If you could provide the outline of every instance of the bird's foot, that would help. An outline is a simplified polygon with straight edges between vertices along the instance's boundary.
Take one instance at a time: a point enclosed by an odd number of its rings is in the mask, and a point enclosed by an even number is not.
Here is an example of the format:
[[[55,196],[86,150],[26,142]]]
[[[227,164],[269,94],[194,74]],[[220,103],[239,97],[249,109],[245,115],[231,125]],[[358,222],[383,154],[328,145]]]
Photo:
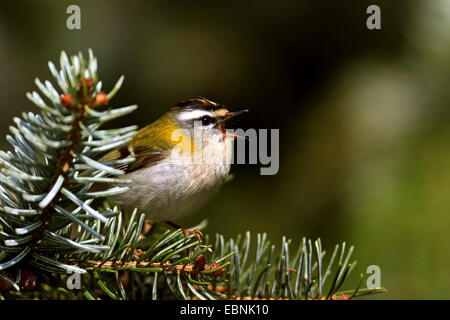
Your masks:
[[[170,221],[166,221],[167,224],[172,227],[176,229],[180,229],[183,233],[186,238],[192,235],[193,235],[200,241],[204,238],[203,233],[199,230],[198,229],[190,230],[185,229]]]
[[[192,230],[188,230],[181,228],[181,229],[183,233],[186,238],[190,236],[190,235],[194,235],[197,239],[199,241],[200,241],[204,238],[203,234],[200,230],[196,229]]]

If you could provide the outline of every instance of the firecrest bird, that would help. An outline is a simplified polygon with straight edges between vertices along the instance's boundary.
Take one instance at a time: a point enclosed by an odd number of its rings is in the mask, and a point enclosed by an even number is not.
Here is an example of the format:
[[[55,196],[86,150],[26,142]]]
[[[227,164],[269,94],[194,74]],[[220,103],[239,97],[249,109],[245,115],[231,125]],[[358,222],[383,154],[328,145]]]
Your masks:
[[[232,152],[232,146],[235,136],[226,132],[225,125],[226,121],[249,110],[231,112],[222,105],[202,98],[182,102],[173,107],[159,119],[139,130],[130,143],[105,155],[100,161],[104,162],[117,160],[130,156],[134,157],[135,161],[119,168],[126,172],[124,178],[132,181],[130,189],[114,198],[125,212],[131,212],[135,208],[146,214],[146,218],[153,221],[164,221],[175,228],[179,227],[171,221],[188,216],[199,209],[216,194],[225,179],[229,175]],[[189,233],[183,229],[185,234]]]

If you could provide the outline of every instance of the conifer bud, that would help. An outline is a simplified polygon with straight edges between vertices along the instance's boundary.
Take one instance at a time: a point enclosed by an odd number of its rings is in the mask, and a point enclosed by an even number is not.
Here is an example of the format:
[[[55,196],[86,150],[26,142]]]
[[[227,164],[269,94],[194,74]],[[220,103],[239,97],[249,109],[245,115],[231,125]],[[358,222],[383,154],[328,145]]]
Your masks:
[[[100,93],[96,95],[95,100],[95,104],[99,106],[106,105],[108,103],[108,99],[107,95],[103,93]]]
[[[75,105],[74,99],[73,98],[71,94],[64,94],[61,98],[60,100],[62,105],[66,107],[74,107]]]

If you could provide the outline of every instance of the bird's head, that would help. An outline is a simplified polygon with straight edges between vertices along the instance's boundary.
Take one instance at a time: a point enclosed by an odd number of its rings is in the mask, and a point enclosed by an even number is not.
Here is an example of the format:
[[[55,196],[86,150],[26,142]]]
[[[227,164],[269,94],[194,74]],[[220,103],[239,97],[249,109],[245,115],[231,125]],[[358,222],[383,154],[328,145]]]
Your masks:
[[[215,102],[202,98],[198,98],[194,99],[190,99],[179,103],[170,109],[168,113],[172,119],[176,122],[181,129],[187,130],[192,133],[195,133],[199,131],[204,135],[212,137],[216,135],[226,135],[226,129],[225,125],[228,120],[248,111],[248,109],[232,112],[230,111],[224,106]]]

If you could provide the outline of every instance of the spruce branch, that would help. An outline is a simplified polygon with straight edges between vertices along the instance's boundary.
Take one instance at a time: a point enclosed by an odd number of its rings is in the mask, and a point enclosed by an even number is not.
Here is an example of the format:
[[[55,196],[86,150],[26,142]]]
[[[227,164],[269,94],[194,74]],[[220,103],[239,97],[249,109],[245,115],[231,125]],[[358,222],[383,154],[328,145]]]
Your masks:
[[[6,137],[13,151],[0,151],[0,299],[19,299],[36,297],[42,299],[115,299],[346,299],[381,292],[385,289],[361,289],[362,277],[355,290],[340,291],[356,264],[352,259],[353,247],[347,248],[345,243],[336,246],[331,256],[327,256],[319,239],[313,242],[304,238],[296,247],[290,239],[283,237],[280,248],[270,242],[266,233],[256,235],[256,242],[249,232],[227,240],[220,233],[211,238],[207,233],[203,242],[193,235],[186,237],[181,230],[174,230],[159,224],[149,227],[144,214],[136,211],[126,213],[109,202],[108,198],[126,191],[130,182],[122,177],[121,165],[135,161],[132,157],[105,163],[96,161],[106,152],[127,144],[136,132],[137,126],[101,130],[102,125],[111,120],[126,115],[136,109],[135,105],[113,108],[108,105],[123,83],[123,75],[109,93],[104,93],[97,72],[97,60],[90,49],[88,60],[80,53],[69,58],[65,52],[61,52],[59,69],[50,61],[49,68],[59,88],[55,88],[50,81],[35,81],[40,92],[27,93],[27,97],[40,109],[39,113],[23,113],[21,118],[14,118],[15,126],[10,127],[11,134]],[[71,288],[68,283],[71,274],[79,274],[80,287]],[[202,222],[196,229],[205,229],[206,223]]]
[[[96,183],[118,183],[113,177],[125,173],[111,165],[101,164],[93,160],[97,155],[127,143],[135,132],[135,127],[110,131],[97,129],[102,125],[112,119],[126,114],[134,110],[136,106],[114,109],[105,107],[122,84],[122,76],[110,94],[106,95],[101,90],[101,83],[97,79],[97,61],[90,49],[88,62],[80,53],[69,58],[65,52],[61,53],[59,71],[51,61],[49,67],[61,91],[57,91],[49,81],[42,82],[38,79],[34,80],[41,93],[34,91],[26,96],[42,111],[38,114],[23,113],[22,118],[14,117],[15,127],[10,126],[11,134],[6,137],[15,152],[0,152],[0,212],[1,232],[0,237],[4,245],[0,246],[4,256],[0,264],[0,270],[11,268],[26,258],[26,263],[42,270],[65,272],[69,270],[83,271],[69,266],[61,262],[64,256],[73,251],[96,252],[106,250],[107,246],[93,243],[85,244],[73,240],[69,226],[78,226],[99,242],[105,237],[86,224],[84,220],[94,218],[100,223],[107,222],[107,215],[90,206],[93,200],[100,196],[117,194],[126,191],[127,187],[113,187],[102,192],[87,192]]]

